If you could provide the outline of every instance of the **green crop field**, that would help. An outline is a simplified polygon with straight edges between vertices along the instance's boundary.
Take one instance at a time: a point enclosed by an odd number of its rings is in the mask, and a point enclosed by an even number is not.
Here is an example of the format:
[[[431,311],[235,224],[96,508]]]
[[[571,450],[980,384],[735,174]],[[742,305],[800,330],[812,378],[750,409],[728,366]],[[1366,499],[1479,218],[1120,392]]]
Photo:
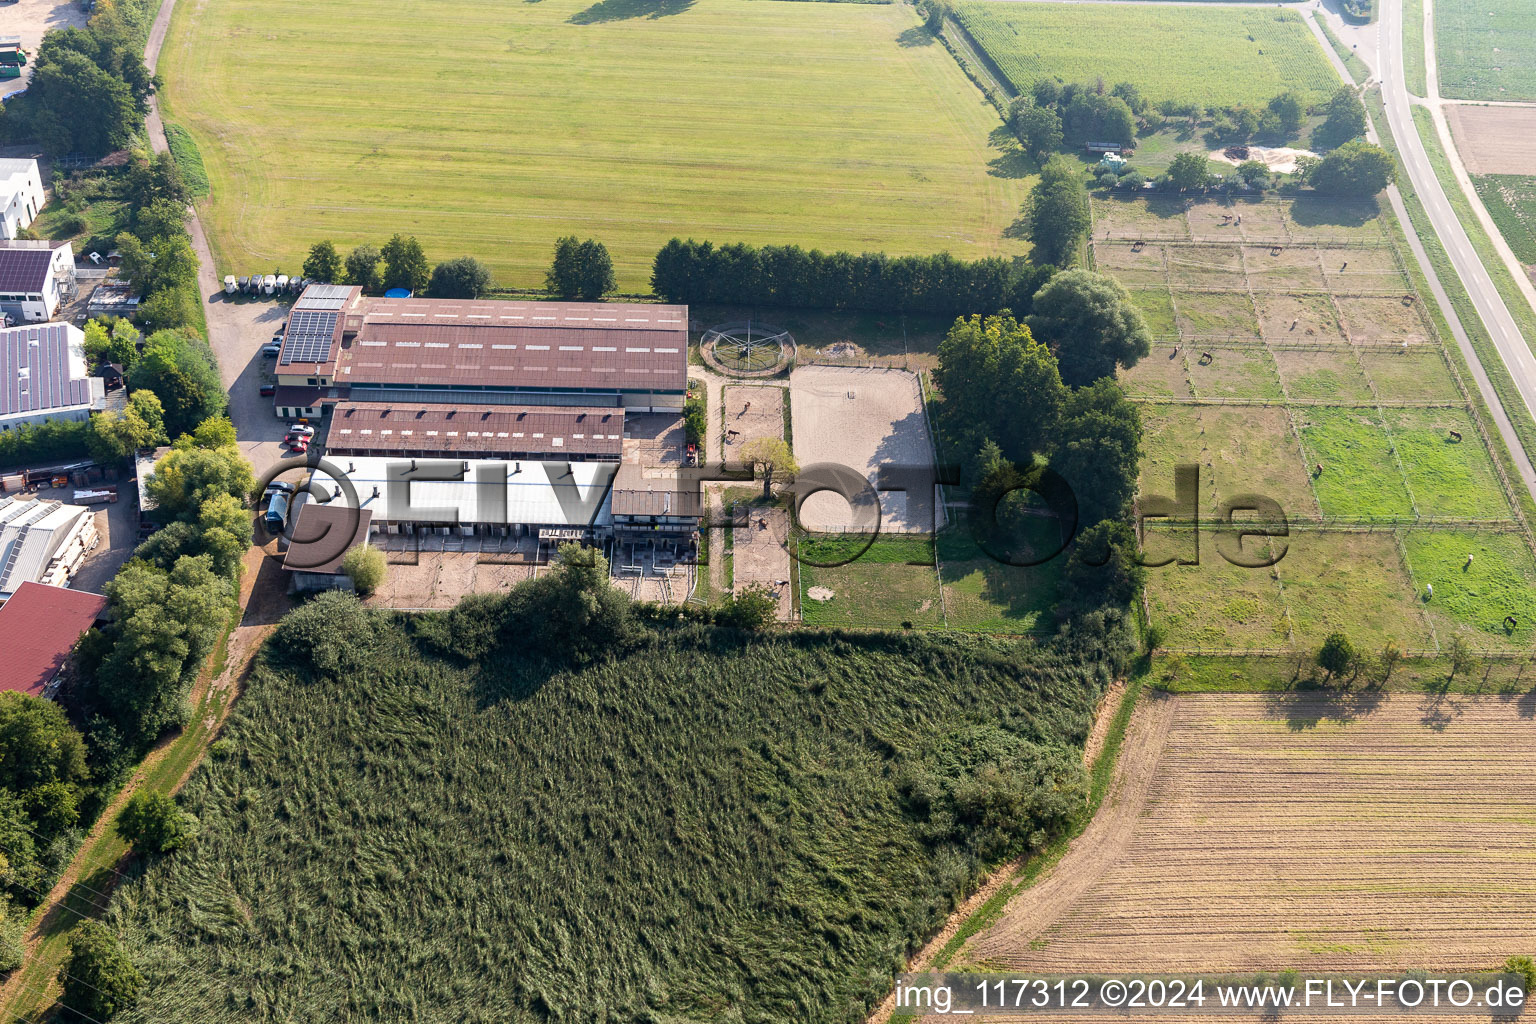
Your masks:
[[[1518,258],[1527,265],[1536,265],[1536,177],[1512,175],[1490,175],[1473,178],[1474,184],[1490,215]]]
[[[284,619],[214,749],[182,794],[202,829],[192,850],[136,866],[114,895],[111,916],[146,978],[137,1007],[114,1016],[114,1024],[257,1021],[794,1021],[822,1024],[862,1019],[890,989],[891,975],[972,884],[987,857],[1021,853],[1026,837],[1001,847],[952,809],[959,786],[974,800],[1014,799],[1007,828],[1059,829],[1084,803],[1081,745],[1108,673],[1046,645],[905,635],[853,636],[804,631],[755,638],[720,629],[642,627],[627,652],[580,667],[549,663],[515,638],[543,628],[498,600],[408,619],[325,597]],[[1007,789],[990,790],[984,773],[1002,770]]]
[[[1300,15],[1283,10],[1209,7],[1154,7],[995,3],[973,0],[956,5],[958,19],[1016,87],[1025,92],[1040,78],[1057,77],[1065,81],[1133,81],[1148,99],[1186,101],[1212,106],[1244,102],[1258,104],[1291,87],[1315,102],[1337,87],[1337,78]]]
[[[1536,23],[1528,0],[1436,0],[1434,7],[1435,34],[1440,92],[1445,97],[1496,100],[1536,100]]]
[[[309,244],[327,236],[343,248],[414,232],[433,261],[469,253],[490,264],[501,286],[541,286],[556,237],[570,233],[602,239],[614,255],[621,291],[647,291],[652,256],[670,236],[908,253],[947,251],[962,257],[1024,253],[1027,243],[1006,237],[1029,183],[991,144],[998,117],[943,48],[928,37],[907,5],[619,0],[492,4],[463,0],[404,5],[375,0],[340,0],[317,8],[297,0],[253,0],[247,3],[179,4],[160,65],[165,106],[198,143],[213,193],[202,208],[221,273],[297,269]]]

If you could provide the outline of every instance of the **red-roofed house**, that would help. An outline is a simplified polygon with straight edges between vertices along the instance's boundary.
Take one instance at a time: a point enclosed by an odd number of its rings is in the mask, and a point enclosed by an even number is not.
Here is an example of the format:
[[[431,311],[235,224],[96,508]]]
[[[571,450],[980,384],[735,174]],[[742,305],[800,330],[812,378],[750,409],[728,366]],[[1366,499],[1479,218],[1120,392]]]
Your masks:
[[[0,690],[23,692],[35,696],[51,697],[56,689],[72,648],[79,638],[98,621],[108,601],[104,596],[27,581],[0,608],[0,650],[6,653],[0,661]]]

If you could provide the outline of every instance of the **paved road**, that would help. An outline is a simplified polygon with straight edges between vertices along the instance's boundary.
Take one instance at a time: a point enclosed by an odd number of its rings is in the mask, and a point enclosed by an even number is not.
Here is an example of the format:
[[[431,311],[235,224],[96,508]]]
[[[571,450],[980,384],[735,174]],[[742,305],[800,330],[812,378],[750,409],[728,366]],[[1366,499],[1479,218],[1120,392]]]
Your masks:
[[[1516,385],[1529,414],[1536,418],[1536,360],[1508,309],[1486,271],[1438,181],[1412,117],[1403,61],[1403,0],[1382,0],[1378,25],[1378,73],[1389,124],[1410,179],[1450,260]],[[1527,487],[1536,495],[1536,475],[1518,442],[1508,444]],[[1486,397],[1489,392],[1475,356],[1468,357]],[[1489,401],[1498,420],[1502,411],[1496,399]],[[1412,230],[1405,220],[1405,228],[1412,237]]]

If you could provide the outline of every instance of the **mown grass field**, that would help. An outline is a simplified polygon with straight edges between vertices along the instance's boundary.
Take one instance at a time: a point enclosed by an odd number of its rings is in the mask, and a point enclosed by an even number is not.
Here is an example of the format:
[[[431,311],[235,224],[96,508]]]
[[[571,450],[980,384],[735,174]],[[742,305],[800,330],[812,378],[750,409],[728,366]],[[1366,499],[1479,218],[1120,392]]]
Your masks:
[[[1436,0],[1434,7],[1435,34],[1440,90],[1442,96],[1469,99],[1506,100],[1536,100],[1536,23],[1527,0]]]
[[[1536,177],[1513,175],[1487,175],[1474,178],[1474,184],[1488,212],[1518,258],[1527,265],[1536,265]]]
[[[194,848],[154,863],[118,890],[110,922],[124,932],[147,979],[137,1008],[114,1018],[122,1024],[270,1020],[704,1020],[840,1022],[864,1018],[915,941],[937,925],[980,868],[977,856],[903,803],[900,780],[968,764],[976,740],[1076,762],[1104,679],[1046,650],[975,639],[933,641],[911,636],[850,638],[806,631],[753,640],[710,630],[661,631],[627,655],[581,669],[549,667],[510,643],[468,665],[430,652],[462,650],[464,636],[445,614],[402,621],[371,612],[364,622],[275,634],[268,663],[254,674],[210,760],[189,780],[183,799],[203,825]],[[338,672],[304,666],[310,641],[342,646],[352,663]]]
[[[1058,77],[1067,82],[1133,81],[1150,101],[1175,100],[1214,106],[1243,102],[1260,103],[1289,88],[1296,88],[1315,103],[1335,87],[1338,82],[1322,50],[1298,14],[1284,10],[1208,7],[1060,6],[1053,4],[1002,4],[971,0],[956,5],[957,17],[1017,89],[1027,92],[1040,77]]]
[[[672,236],[908,253],[950,252],[964,257],[1025,252],[1027,243],[1004,237],[1029,184],[988,138],[999,126],[995,113],[906,5],[764,3],[747,0],[612,0],[498,4],[457,0],[403,6],[378,0],[342,0],[319,8],[296,0],[256,0],[245,4],[179,4],[160,65],[163,103],[198,142],[213,190],[203,212],[222,273],[297,269],[309,244],[327,236],[343,248],[414,232],[433,261],[470,253],[489,264],[501,286],[541,286],[556,237],[571,233],[603,240],[614,256],[621,291],[646,291],[654,252]]]

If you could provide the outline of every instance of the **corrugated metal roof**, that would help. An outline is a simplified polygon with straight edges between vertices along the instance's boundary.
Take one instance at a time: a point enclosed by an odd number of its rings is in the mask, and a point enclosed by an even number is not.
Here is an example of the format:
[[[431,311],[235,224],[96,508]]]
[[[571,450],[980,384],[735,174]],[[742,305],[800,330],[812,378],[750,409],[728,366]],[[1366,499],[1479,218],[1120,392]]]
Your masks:
[[[26,581],[0,609],[0,649],[6,652],[0,662],[0,689],[39,695],[63,667],[74,644],[94,623],[106,607],[107,599],[99,595]]]
[[[0,330],[0,417],[74,408],[91,404],[92,392],[83,353],[83,333],[72,324],[47,323]]]
[[[544,454],[619,458],[623,447],[624,411],[616,408],[541,407],[345,402],[336,405],[326,442],[327,454],[386,453],[513,458]]]
[[[524,524],[539,526],[605,526],[612,522],[607,499],[618,464],[606,462],[529,461],[515,467],[502,460],[412,459],[397,457],[350,457],[348,475],[362,507],[372,511],[377,522]],[[391,471],[412,476],[408,496],[397,486],[390,488]],[[318,487],[335,487],[328,475],[316,469],[313,484]],[[447,480],[430,480],[425,477],[452,473],[462,478]],[[417,467],[414,476],[405,472],[413,464]]]
[[[34,581],[40,577],[63,542],[83,517],[94,514],[89,508],[57,502],[33,500],[0,507],[0,516],[4,517],[0,530],[0,594],[13,593],[23,582]]]
[[[637,464],[624,464],[615,478],[612,500],[612,513],[616,515],[659,517],[667,516],[702,517],[702,490],[696,486],[689,489],[683,487],[676,472],[648,471]]]

